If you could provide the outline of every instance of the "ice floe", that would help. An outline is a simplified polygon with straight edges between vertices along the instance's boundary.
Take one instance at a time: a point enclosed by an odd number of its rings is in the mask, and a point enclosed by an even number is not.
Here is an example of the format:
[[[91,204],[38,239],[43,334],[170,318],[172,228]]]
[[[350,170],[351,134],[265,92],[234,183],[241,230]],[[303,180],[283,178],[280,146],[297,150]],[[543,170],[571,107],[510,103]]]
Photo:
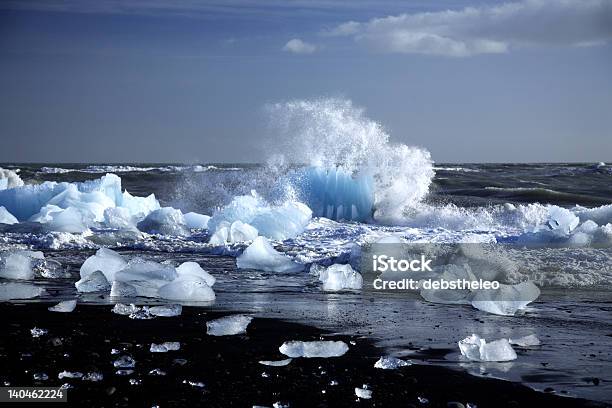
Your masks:
[[[494,362],[501,362],[514,360],[518,357],[507,339],[501,339],[489,342],[475,334],[474,334],[458,342],[459,347],[462,355],[468,359],[474,361],[478,361],[485,362],[489,361]]]
[[[268,240],[264,237],[259,236],[243,252],[236,260],[237,267],[241,269],[251,269],[260,270],[268,272],[298,272],[304,269],[303,265],[292,260],[274,249]]]
[[[48,308],[49,311],[54,312],[69,313],[75,310],[77,304],[77,300],[65,300],[67,301],[62,301],[60,302],[56,305]]]
[[[321,358],[338,357],[344,355],[349,349],[348,345],[342,341],[289,341],[282,344],[279,349],[281,353],[289,357],[294,358],[302,357],[309,358]]]
[[[382,356],[374,365],[375,368],[384,369],[397,369],[397,368],[411,365],[412,363],[395,357],[389,356]]]
[[[206,323],[208,335],[217,336],[235,335],[245,333],[248,326],[251,322],[253,318],[251,316],[239,315],[231,315],[209,321]]]
[[[324,291],[328,291],[357,290],[362,288],[363,283],[363,279],[360,273],[354,271],[350,265],[335,264],[325,268],[320,268],[319,273],[319,280],[323,283],[322,287]]]

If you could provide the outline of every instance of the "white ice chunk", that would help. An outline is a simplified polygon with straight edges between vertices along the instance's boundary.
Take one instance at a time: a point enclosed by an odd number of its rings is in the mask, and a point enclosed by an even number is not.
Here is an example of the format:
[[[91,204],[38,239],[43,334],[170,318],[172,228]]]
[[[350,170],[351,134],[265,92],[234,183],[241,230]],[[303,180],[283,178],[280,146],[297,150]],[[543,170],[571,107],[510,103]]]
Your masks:
[[[260,236],[255,239],[250,246],[246,248],[240,256],[236,259],[238,269],[252,269],[270,272],[298,272],[304,270],[304,265],[298,263],[293,261],[284,255],[275,250],[266,238]]]
[[[211,237],[209,241],[210,244],[217,246],[224,246],[229,240],[229,236],[230,232],[228,226],[220,226]]]
[[[56,305],[48,308],[48,310],[54,312],[69,313],[75,310],[77,304],[77,300],[65,300],[67,301],[62,301],[60,302]]]
[[[82,279],[95,271],[101,271],[109,282],[115,280],[115,273],[120,270],[124,269],[127,265],[127,263],[120,254],[112,250],[105,248],[100,248],[95,254],[86,259],[80,269],[80,275]]]
[[[83,215],[83,213],[74,207],[70,207],[57,211],[52,211],[47,213],[48,221],[44,223],[45,229],[52,231],[74,233],[82,233],[89,230],[89,226],[93,224],[92,218]]]
[[[528,304],[537,299],[540,294],[540,290],[531,280],[514,285],[508,285],[500,284],[500,289],[484,289],[475,291],[471,302],[473,307],[493,314],[510,316],[515,314],[520,310],[524,310]]]
[[[185,262],[175,269],[179,277],[179,278],[192,277],[196,277],[201,279],[205,281],[209,286],[213,286],[217,280],[206,271],[200,267],[199,263],[193,262]]]
[[[130,212],[128,208],[122,207],[110,207],[105,209],[103,214],[104,218],[104,222],[107,227],[116,229],[125,230],[132,230],[136,229],[136,219]]]
[[[134,286],[129,284],[125,282],[117,281],[113,281],[112,284],[110,294],[111,297],[134,297],[138,296],[137,290]]]
[[[148,214],[145,219],[137,224],[139,230],[152,234],[157,234],[181,236],[185,236],[189,235],[189,231],[182,213],[180,210],[169,207],[165,207],[156,210]]]
[[[487,343],[485,339],[481,338],[475,334],[474,334],[458,342],[461,354],[470,360],[475,361],[480,361],[484,362],[489,361],[499,362],[515,360],[518,357],[507,339],[501,339]]]
[[[150,347],[150,352],[157,353],[164,353],[170,351],[176,351],[180,350],[180,342],[165,342],[160,344],[152,343]]]
[[[132,314],[136,312],[141,309],[139,307],[133,304],[125,305],[127,304],[116,303],[112,310],[113,313],[121,315],[128,315]]]
[[[155,306],[149,308],[149,313],[156,316],[165,317],[172,317],[181,315],[182,311],[182,305],[178,304],[171,305],[167,305]]]
[[[363,388],[355,387],[355,393],[358,398],[365,399],[371,399],[372,397],[372,391],[368,389],[368,386],[364,384]]]
[[[532,334],[527,336],[526,336],[515,339],[509,339],[509,343],[520,347],[524,347],[539,346],[541,343],[539,339],[536,335]]]
[[[350,265],[335,264],[320,271],[319,279],[323,284],[323,291],[339,291],[349,289],[361,289],[363,284],[363,279],[360,273],[354,271]]]
[[[114,367],[117,368],[134,368],[136,364],[136,361],[130,356],[125,355],[123,356],[113,362]]]
[[[42,252],[38,252],[23,250],[19,251],[0,253],[0,277],[10,279],[30,280],[34,278],[35,274],[32,268],[33,268],[35,260],[44,259]]]
[[[342,341],[309,341],[305,342],[301,341],[289,341],[282,344],[279,349],[281,353],[289,357],[294,358],[302,357],[309,358],[321,358],[338,357],[344,355],[349,349],[348,345]]]
[[[159,296],[166,299],[182,301],[186,301],[209,302],[215,300],[215,293],[206,282],[205,280],[195,277],[181,277],[159,288],[158,293]]]
[[[288,358],[289,359],[278,360],[274,361],[264,360],[259,361],[260,364],[268,366],[277,367],[286,366],[291,363],[292,359]]]
[[[17,218],[12,215],[4,206],[0,206],[0,224],[8,224],[10,225],[15,224],[19,222]]]
[[[156,199],[154,194],[150,194],[149,196],[145,197],[132,196],[128,191],[124,191],[116,205],[127,209],[132,216],[136,219],[144,219],[150,212],[160,209],[159,203]]]
[[[375,368],[386,369],[397,369],[397,368],[411,365],[412,363],[395,357],[389,356],[382,356],[374,365]]]
[[[211,217],[207,215],[200,214],[193,212],[188,213],[184,214],[184,219],[186,224],[188,228],[193,229],[208,229],[208,223]]]
[[[78,292],[88,293],[91,292],[106,291],[110,289],[111,285],[104,275],[101,271],[98,270],[85,276],[75,283]]]
[[[253,318],[249,316],[241,315],[232,315],[209,321],[206,323],[208,335],[217,336],[235,335],[245,333],[248,326],[251,322]]]
[[[120,270],[115,273],[115,280],[126,282],[137,281],[152,282],[156,280],[167,281],[172,281],[178,276],[177,271],[173,267],[156,262],[139,258],[132,258],[126,267]]]
[[[23,299],[29,299],[41,296],[46,291],[42,288],[31,284],[12,282],[7,282],[3,283],[0,283],[0,300]]]
[[[232,222],[230,229],[230,233],[229,238],[232,243],[234,243],[254,240],[258,235],[257,229],[250,225],[239,220]]]
[[[68,378],[73,379],[78,379],[83,378],[84,374],[80,372],[71,372],[65,370],[59,373],[58,374],[58,379]]]

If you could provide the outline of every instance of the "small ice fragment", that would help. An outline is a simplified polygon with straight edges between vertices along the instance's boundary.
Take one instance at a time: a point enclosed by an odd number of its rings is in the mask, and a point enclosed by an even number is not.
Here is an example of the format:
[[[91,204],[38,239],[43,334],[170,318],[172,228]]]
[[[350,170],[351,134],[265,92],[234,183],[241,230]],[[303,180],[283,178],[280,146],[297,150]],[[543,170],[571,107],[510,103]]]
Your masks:
[[[42,336],[48,334],[48,330],[46,329],[34,327],[30,330],[32,337],[37,338]]]
[[[193,387],[200,388],[204,388],[205,386],[206,385],[202,382],[195,381],[189,380],[183,380],[183,384],[187,384]]]
[[[368,387],[365,383],[362,388],[355,387],[355,393],[358,398],[365,399],[371,399],[372,397],[372,391],[368,389]]]
[[[45,373],[37,373],[33,374],[33,379],[39,381],[44,381],[48,380],[48,375]]]
[[[133,313],[132,313],[128,316],[130,319],[141,320],[147,320],[154,319],[156,316],[150,313],[149,308],[146,306],[142,306],[144,307],[140,308]]]
[[[58,379],[69,378],[73,379],[77,378],[79,379],[83,377],[84,375],[83,373],[79,372],[72,372],[64,370],[58,374]]]
[[[342,341],[311,341],[307,342],[299,341],[290,341],[283,343],[279,349],[281,353],[289,357],[294,358],[301,357],[312,358],[321,357],[319,358],[338,357],[344,355],[349,349],[348,345]]]
[[[241,315],[230,315],[232,316],[227,316],[207,322],[207,335],[218,336],[235,335],[245,333],[248,325],[249,325],[253,318],[249,316]]]
[[[140,379],[136,379],[132,378],[129,381],[130,385],[139,385],[141,384],[141,380]]]
[[[164,353],[170,351],[176,351],[180,349],[180,342],[165,342],[160,344],[152,343],[150,347],[150,352],[157,353]]]
[[[149,371],[149,375],[154,376],[165,376],[166,374],[166,372],[158,368],[156,368]]]
[[[424,397],[418,396],[417,399],[420,402],[418,403],[424,404],[428,404],[429,402],[429,400],[428,399]]]
[[[95,271],[80,279],[80,280],[75,283],[78,292],[88,293],[92,292],[107,291],[111,288],[111,286],[105,275],[100,271]]]
[[[509,339],[509,343],[520,347],[524,347],[539,346],[541,343],[539,339],[536,335],[532,334],[530,335],[515,339]]]
[[[475,361],[492,361],[499,362],[515,360],[518,357],[507,339],[501,339],[487,343],[486,340],[481,338],[475,334],[472,335],[458,342],[461,354],[470,360]]]
[[[291,363],[292,360],[293,359],[290,358],[276,361],[262,360],[258,362],[263,365],[277,367],[286,366]]]
[[[267,239],[263,236],[259,236],[253,240],[250,246],[246,248],[236,261],[238,269],[251,269],[260,270],[268,272],[298,272],[304,270],[304,265],[295,262],[286,256],[275,250]]]
[[[137,291],[135,287],[125,282],[115,280],[112,283],[110,294],[111,297],[137,297]]]
[[[115,374],[121,376],[128,376],[133,374],[134,372],[134,370],[130,369],[120,369],[116,371]]]
[[[88,381],[95,382],[102,381],[103,379],[103,374],[99,372],[89,372],[88,374],[83,377],[83,381]]]
[[[0,300],[23,299],[29,299],[41,296],[46,291],[42,288],[31,284],[25,283],[7,282],[0,284]]]
[[[68,313],[72,312],[76,308],[77,302],[76,300],[65,300],[67,301],[62,301],[60,302],[56,305],[48,308],[49,311],[55,312]]]
[[[135,360],[132,357],[125,355],[118,359],[113,362],[114,367],[119,368],[134,368],[136,364]]]
[[[120,303],[116,303],[111,312],[122,315],[129,315],[134,313],[138,311],[140,308],[133,304],[127,305]]]
[[[400,367],[408,366],[412,364],[411,362],[405,361],[395,357],[389,356],[382,356],[374,365],[375,368],[386,369],[396,369]]]
[[[149,308],[149,313],[156,316],[165,317],[172,317],[181,315],[182,311],[182,306],[179,304],[173,304],[171,305],[154,306]]]
[[[350,265],[334,264],[327,268],[320,271],[319,279],[323,284],[323,291],[338,291],[350,289],[362,289],[363,280],[362,276],[358,272],[354,271]]]
[[[273,404],[273,408],[290,408],[290,404],[288,403],[280,402],[276,402]]]

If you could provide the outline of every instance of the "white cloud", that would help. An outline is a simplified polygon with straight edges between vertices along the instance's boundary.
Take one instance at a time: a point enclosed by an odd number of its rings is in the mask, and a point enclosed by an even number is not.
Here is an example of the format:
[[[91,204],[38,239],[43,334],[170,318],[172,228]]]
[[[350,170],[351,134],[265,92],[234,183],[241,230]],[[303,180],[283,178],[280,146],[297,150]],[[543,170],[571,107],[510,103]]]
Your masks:
[[[459,11],[426,12],[413,14],[404,14],[375,19],[362,23],[350,21],[335,27],[328,35],[353,37],[357,42],[378,51],[394,53],[415,53],[463,57],[478,54],[503,53],[516,48],[535,46],[590,46],[606,44],[612,39],[612,0],[523,0],[523,1],[477,8],[469,7]]]
[[[310,54],[316,51],[318,49],[315,45],[302,41],[301,39],[295,38],[287,42],[283,48],[283,50],[289,52],[297,54]]]

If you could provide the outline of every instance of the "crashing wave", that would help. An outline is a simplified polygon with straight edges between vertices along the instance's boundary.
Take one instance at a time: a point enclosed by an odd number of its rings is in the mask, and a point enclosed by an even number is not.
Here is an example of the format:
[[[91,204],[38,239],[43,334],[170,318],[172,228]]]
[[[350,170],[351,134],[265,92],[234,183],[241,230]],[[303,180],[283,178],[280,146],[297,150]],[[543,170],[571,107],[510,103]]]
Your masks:
[[[23,186],[24,184],[23,180],[19,176],[16,171],[8,169],[4,169],[0,167],[0,190],[10,189],[13,188]]]

